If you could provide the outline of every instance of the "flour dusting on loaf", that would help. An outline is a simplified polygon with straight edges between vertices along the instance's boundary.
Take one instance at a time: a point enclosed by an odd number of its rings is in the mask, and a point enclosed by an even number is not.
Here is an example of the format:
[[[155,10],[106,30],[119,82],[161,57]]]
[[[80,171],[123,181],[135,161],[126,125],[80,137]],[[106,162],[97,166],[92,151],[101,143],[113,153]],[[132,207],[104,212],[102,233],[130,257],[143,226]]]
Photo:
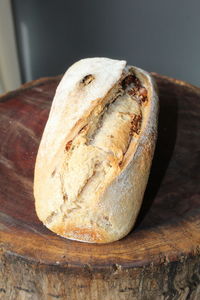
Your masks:
[[[156,141],[157,129],[158,98],[155,89],[155,84],[150,74],[138,68],[131,66],[127,66],[125,61],[114,60],[106,58],[87,58],[79,61],[70,67],[64,75],[56,91],[47,123],[43,133],[36,160],[34,182],[34,191],[36,211],[39,218],[50,230],[64,237],[85,242],[98,243],[108,243],[119,239],[128,234],[133,227],[140,209],[149,174]]]

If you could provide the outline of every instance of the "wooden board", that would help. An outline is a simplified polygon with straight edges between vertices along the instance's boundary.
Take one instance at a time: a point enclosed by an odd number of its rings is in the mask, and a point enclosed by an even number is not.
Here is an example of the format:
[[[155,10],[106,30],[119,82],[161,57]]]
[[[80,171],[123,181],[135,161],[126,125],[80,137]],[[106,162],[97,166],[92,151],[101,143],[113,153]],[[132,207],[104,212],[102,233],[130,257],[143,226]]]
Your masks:
[[[150,177],[141,211],[135,229],[126,237],[120,241],[105,245],[90,244],[72,241],[57,236],[44,227],[38,219],[35,213],[32,187],[35,158],[43,129],[47,119],[52,99],[60,77],[43,79],[32,82],[15,91],[2,96],[0,100],[0,241],[1,248],[0,255],[1,272],[0,277],[0,299],[105,299],[200,299],[200,133],[200,89],[183,82],[154,74],[159,89],[160,99],[159,131],[157,146]]]

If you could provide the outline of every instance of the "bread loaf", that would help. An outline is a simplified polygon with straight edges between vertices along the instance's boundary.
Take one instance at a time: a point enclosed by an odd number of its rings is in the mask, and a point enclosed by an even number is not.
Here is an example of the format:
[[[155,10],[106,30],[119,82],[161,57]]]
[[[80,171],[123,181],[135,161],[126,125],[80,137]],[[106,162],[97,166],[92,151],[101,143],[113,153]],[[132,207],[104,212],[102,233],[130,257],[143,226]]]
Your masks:
[[[157,127],[158,98],[155,89],[155,84],[150,74],[138,68],[131,66],[127,66],[125,61],[114,60],[106,58],[87,58],[79,61],[70,67],[64,75],[56,91],[47,123],[40,144],[35,165],[34,188],[35,203],[37,215],[46,227],[59,235],[70,239],[93,243],[106,243],[118,240],[128,234],[133,227],[140,209],[148,178],[156,141]]]

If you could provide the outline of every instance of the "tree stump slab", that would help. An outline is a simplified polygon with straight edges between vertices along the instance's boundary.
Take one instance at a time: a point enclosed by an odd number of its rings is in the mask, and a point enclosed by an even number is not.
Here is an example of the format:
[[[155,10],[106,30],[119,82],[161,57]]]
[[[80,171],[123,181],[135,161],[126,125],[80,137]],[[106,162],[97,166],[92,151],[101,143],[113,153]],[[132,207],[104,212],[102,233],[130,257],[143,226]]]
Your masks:
[[[37,80],[23,86],[19,89],[0,97],[0,270],[0,299],[18,300],[28,299],[113,300],[120,299],[143,300],[200,299],[200,89],[184,82],[155,74],[153,74],[157,82],[160,98],[160,107],[158,140],[150,176],[144,199],[143,205],[134,230],[126,237],[119,241],[109,244],[90,244],[73,241],[62,238],[47,230],[38,219],[34,209],[33,186],[33,177],[36,154],[40,140],[48,115],[54,93],[61,77],[47,78]]]

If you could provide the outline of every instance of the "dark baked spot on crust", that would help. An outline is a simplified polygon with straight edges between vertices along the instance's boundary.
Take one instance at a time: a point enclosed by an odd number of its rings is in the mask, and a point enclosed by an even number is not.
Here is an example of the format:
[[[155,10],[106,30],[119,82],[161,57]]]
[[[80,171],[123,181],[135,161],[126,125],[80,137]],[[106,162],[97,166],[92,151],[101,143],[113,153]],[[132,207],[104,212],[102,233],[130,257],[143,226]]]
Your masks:
[[[56,169],[55,168],[51,175],[53,177],[54,177],[56,173]]]
[[[127,76],[126,76],[122,82],[122,87],[124,91],[129,85],[134,84],[135,87],[138,88],[141,86],[139,79],[134,75],[130,74]]]
[[[148,97],[147,89],[143,86],[142,85],[139,79],[133,74],[130,74],[124,78],[121,84],[123,90],[127,90],[125,91],[131,96],[135,97],[137,102],[141,104],[141,102],[145,102],[148,100],[147,95]]]
[[[91,83],[95,78],[92,74],[90,74],[86,75],[81,81],[81,85],[82,84],[85,86]]]
[[[78,134],[80,134],[87,130],[88,126],[88,124],[84,125],[79,131]]]
[[[68,200],[68,195],[65,193],[63,196],[63,198],[64,202]]]
[[[143,116],[134,114],[130,117],[132,117],[131,126],[130,135],[132,136],[134,133],[139,134],[141,126],[142,118],[142,117]]]
[[[71,140],[66,144],[65,149],[66,151],[70,151],[68,150],[70,149],[72,144],[72,140]]]

